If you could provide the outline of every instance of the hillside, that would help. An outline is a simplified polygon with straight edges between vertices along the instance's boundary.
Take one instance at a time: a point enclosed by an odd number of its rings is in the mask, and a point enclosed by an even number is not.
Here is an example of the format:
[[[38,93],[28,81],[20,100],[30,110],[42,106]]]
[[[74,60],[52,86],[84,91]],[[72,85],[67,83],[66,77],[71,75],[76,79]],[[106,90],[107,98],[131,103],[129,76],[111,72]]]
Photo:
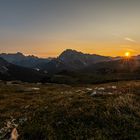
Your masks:
[[[49,59],[45,58],[47,59],[43,58],[39,58],[35,56],[32,55],[26,56],[23,54],[19,52],[18,53],[8,54],[4,53],[0,54],[0,57],[4,59],[10,63],[24,67],[31,68],[38,68],[38,65],[40,65],[48,63],[51,59],[47,58]]]
[[[1,79],[8,80],[12,79],[13,80],[18,80],[34,82],[39,81],[40,81],[44,83],[50,82],[48,83],[57,83],[61,84],[65,83],[69,84],[94,83],[102,83],[115,81],[128,80],[139,80],[140,78],[140,56],[134,56],[128,59],[127,58],[119,57],[109,57],[93,54],[85,54],[81,52],[79,52],[75,50],[68,49],[64,51],[56,58],[52,59],[44,59],[33,56],[26,56],[20,53],[14,54],[0,54],[8,61],[6,62],[8,66],[9,67],[0,65],[0,71],[1,71],[0,75]],[[11,64],[14,63],[16,64]]]
[[[0,80],[18,80],[28,82],[37,82],[41,81],[41,80],[46,74],[40,71],[39,71],[32,69],[27,68],[15,65],[8,62],[1,58],[0,59]]]
[[[107,61],[111,60],[111,57],[109,57],[93,54],[85,54],[81,52],[79,52],[75,50],[68,49],[66,50],[60,54],[61,55],[57,58],[60,60],[64,62],[64,63],[68,63],[66,64],[70,66],[68,67],[72,66],[77,68],[74,69],[79,69],[89,65],[105,61]]]
[[[123,59],[112,61],[105,62],[101,62],[96,64],[91,65],[82,70],[83,72],[87,72],[91,73],[95,72],[96,73],[105,73],[103,74],[112,73],[110,72],[115,73],[129,73],[140,72],[140,60],[132,58],[130,59]]]
[[[103,62],[95,63],[83,68],[76,71],[70,69],[64,70],[62,70],[51,75],[48,74],[47,76],[43,78],[42,82],[60,83],[61,84],[65,83],[70,84],[87,84],[87,83],[91,84],[104,83],[116,81],[129,80],[140,80],[140,60],[134,59],[128,59],[130,60],[124,59],[120,59],[122,60],[115,60]]]
[[[104,140],[122,140],[126,139],[133,140],[139,140],[140,136],[140,98],[139,94],[140,88],[140,81],[117,82],[105,84],[93,85],[86,85],[72,86],[64,85],[50,84],[27,84],[23,83],[19,84],[8,84],[0,83],[0,113],[0,139],[2,140],[9,139],[11,131],[16,128],[18,132],[20,140],[42,140],[51,139],[70,140],[74,139],[83,140],[87,139]]]
[[[55,59],[54,59],[48,63],[43,66],[42,69],[44,69],[48,71],[50,73],[54,73],[59,72],[63,70],[74,71],[78,71],[76,70],[82,69],[90,65],[101,62],[106,61],[110,61],[111,59],[111,57],[102,56],[94,54],[85,54],[81,52],[79,52],[75,50],[68,49],[64,51]]]
[[[64,71],[64,76],[66,71],[70,73],[75,73],[94,74],[106,74],[119,73],[138,72],[139,74],[140,64],[140,59],[139,55],[137,56],[133,56],[129,59],[121,57],[111,57],[103,56],[95,54],[85,54],[81,52],[79,52],[75,50],[68,49],[64,51],[58,56],[58,57],[45,64],[39,66],[40,69],[43,70],[47,71],[50,75],[54,75],[59,73],[63,73]]]

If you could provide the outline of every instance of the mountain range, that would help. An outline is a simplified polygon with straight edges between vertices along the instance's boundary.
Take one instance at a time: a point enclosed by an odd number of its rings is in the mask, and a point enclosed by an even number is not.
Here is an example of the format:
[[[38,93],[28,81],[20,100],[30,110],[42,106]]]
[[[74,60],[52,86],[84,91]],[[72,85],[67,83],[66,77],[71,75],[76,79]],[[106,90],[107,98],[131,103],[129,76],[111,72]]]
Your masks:
[[[5,80],[18,80],[30,82],[37,82],[41,81],[48,82],[54,82],[59,81],[60,83],[63,81],[73,81],[73,76],[77,81],[82,79],[82,77],[89,77],[89,78],[94,75],[94,80],[99,76],[100,81],[105,76],[109,77],[109,75],[116,74],[122,75],[122,73],[128,75],[125,77],[130,77],[131,74],[133,78],[139,77],[140,69],[140,55],[132,57],[130,60],[122,58],[123,57],[112,57],[104,56],[93,54],[85,54],[81,52],[79,52],[75,50],[67,49],[58,56],[59,57],[53,58],[39,58],[35,56],[26,56],[21,53],[9,54],[4,53],[0,54],[0,79]]]
[[[29,68],[35,68],[39,65],[47,63],[52,59],[50,58],[45,58],[47,59],[43,58],[40,58],[33,55],[26,56],[23,54],[19,52],[11,54],[8,54],[4,53],[0,54],[0,57],[4,59],[10,63],[21,66]]]
[[[40,72],[36,70],[29,68],[27,68],[13,64],[12,64],[8,62],[2,58],[0,58],[0,80],[18,80],[26,82],[39,82],[45,75],[45,73],[40,71]]]
[[[92,64],[99,63],[97,62],[109,61],[113,58],[110,57],[102,56],[94,54],[84,54],[84,53],[69,49],[68,49],[63,52],[56,58],[39,58],[35,56],[26,56],[19,52],[14,54],[8,54],[4,53],[0,54],[0,57],[4,59],[8,62],[19,66],[30,68],[38,70],[44,70],[50,73],[53,73],[64,70],[78,70],[88,66]]]

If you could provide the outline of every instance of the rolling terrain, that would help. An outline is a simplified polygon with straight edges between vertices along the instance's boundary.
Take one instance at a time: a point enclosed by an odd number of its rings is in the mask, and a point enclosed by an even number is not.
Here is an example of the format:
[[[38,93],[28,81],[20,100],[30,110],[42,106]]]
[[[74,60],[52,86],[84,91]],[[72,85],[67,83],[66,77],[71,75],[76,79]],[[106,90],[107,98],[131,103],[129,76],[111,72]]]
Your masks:
[[[0,139],[2,140],[9,139],[11,133],[13,129],[17,130],[20,140],[45,140],[49,139],[54,140],[58,139],[62,140],[69,139],[67,140],[76,139],[83,140],[87,139],[106,140],[118,140],[122,139],[139,140],[140,136],[140,81],[117,82],[104,84],[90,85],[82,85],[76,86],[64,85],[50,84],[31,84],[27,83],[13,84],[8,82],[6,83],[0,82]]]

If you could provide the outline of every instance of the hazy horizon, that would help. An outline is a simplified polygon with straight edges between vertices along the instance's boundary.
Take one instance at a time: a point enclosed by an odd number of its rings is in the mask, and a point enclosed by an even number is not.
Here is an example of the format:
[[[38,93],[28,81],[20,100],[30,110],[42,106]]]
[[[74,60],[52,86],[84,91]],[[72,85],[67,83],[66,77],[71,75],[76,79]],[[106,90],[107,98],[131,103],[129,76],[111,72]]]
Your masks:
[[[44,56],[40,56],[33,54],[25,54],[27,53],[16,51],[18,52],[14,51],[16,52],[0,52],[0,54],[15,54],[20,53],[24,55],[25,56],[33,56],[41,58],[56,58],[60,55],[62,55],[60,54],[67,50],[71,50],[76,51],[80,53],[92,55],[97,55],[109,57],[124,57],[125,56],[125,52],[123,55],[114,56],[104,55],[93,53],[88,53],[77,50],[71,49],[70,48],[65,50],[64,50],[57,55],[55,56],[48,56],[44,57],[46,56],[42,57]],[[140,54],[138,54],[134,55],[130,54],[132,57],[139,56]]]
[[[25,54],[32,54],[41,57],[57,57],[60,53],[66,49],[72,49],[80,51],[85,53],[96,54],[107,56],[123,56],[125,52],[129,51],[133,55],[138,55],[140,52],[140,20],[139,16],[140,10],[140,1],[136,0],[94,0],[59,0],[61,1],[55,0],[29,0],[31,1],[25,0],[5,0],[0,2],[0,31],[1,29],[0,38],[0,52],[11,53],[17,52],[21,52]]]

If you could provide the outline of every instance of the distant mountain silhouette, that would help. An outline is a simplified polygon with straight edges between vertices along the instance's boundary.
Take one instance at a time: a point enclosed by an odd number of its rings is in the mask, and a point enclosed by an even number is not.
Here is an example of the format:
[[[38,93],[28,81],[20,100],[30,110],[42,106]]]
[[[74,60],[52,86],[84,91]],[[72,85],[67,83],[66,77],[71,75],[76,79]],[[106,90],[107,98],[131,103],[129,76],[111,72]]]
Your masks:
[[[35,56],[31,55],[32,56],[26,56],[19,52],[18,53],[12,54],[8,54],[4,53],[0,54],[0,58],[1,57],[7,61],[13,64],[29,68],[37,68],[38,66],[39,65],[48,63],[50,60],[50,59],[39,58]]]
[[[104,61],[108,61],[111,60],[111,57],[102,56],[94,54],[84,54],[84,53],[69,49],[63,52],[62,53],[58,58],[60,60],[64,62],[64,63],[68,63],[70,67],[72,65],[75,67],[78,65],[82,67],[90,65],[96,63]]]
[[[12,64],[8,62],[2,58],[0,58],[0,80],[19,80],[27,82],[37,82],[41,81],[41,79],[46,75],[42,72],[38,72],[37,70],[32,69],[19,66]]]
[[[60,83],[75,84],[84,83],[82,84],[93,83],[98,83],[111,82],[123,80],[140,80],[140,59],[137,58],[139,57],[133,57],[133,58],[126,60],[128,59],[123,59],[107,61],[95,63],[82,68],[83,69],[76,70],[66,69],[62,69],[58,71],[55,71],[55,73],[46,77],[43,78],[43,82]]]
[[[83,72],[87,72],[94,73],[92,72],[99,73],[105,73],[103,74],[112,73],[125,73],[132,72],[130,73],[138,72],[138,70],[140,74],[140,58],[139,60],[137,56],[136,58],[138,59],[133,58],[129,59],[130,60],[125,59],[110,61],[106,62],[102,62],[95,64],[89,66],[82,70]]]
[[[113,59],[110,57],[102,56],[94,54],[84,54],[84,53],[69,49],[68,49],[63,52],[62,52],[58,58],[54,59],[42,67],[42,69],[46,69],[49,72],[56,72],[64,70],[74,71],[76,70],[83,69],[85,67],[89,66],[89,65],[101,62],[107,61],[111,61]]]
[[[140,79],[140,55],[131,57],[132,58],[128,59],[121,57],[110,57],[102,56],[94,54],[86,54],[74,50],[68,49],[61,53],[57,58],[51,59],[44,59],[33,56],[26,56],[21,53],[11,54],[0,54],[4,58],[0,58],[0,79],[3,80],[18,80],[30,82],[36,82],[40,81],[45,82],[66,83],[91,83],[111,81],[119,80],[136,79]]]

